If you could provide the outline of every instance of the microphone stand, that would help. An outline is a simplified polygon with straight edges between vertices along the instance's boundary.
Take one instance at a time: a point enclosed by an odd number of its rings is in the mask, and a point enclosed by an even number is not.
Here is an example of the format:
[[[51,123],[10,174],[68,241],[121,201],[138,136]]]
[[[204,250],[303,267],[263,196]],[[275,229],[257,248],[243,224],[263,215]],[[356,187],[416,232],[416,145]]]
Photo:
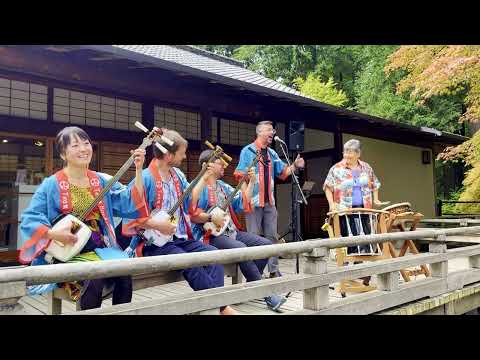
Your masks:
[[[292,186],[292,216],[290,228],[291,228],[293,237],[293,241],[298,241],[298,239],[303,241],[302,237],[298,233],[298,205],[304,203],[302,204],[308,205],[308,203],[294,171],[293,170],[291,174],[293,179]],[[280,147],[286,159],[288,166],[291,167],[291,163],[287,154],[284,148],[285,143],[279,139]],[[299,256],[300,255],[296,254],[296,274],[299,274]],[[302,199],[298,199],[297,193],[298,195],[297,188],[301,195]],[[287,299],[291,294],[291,291],[286,296]]]

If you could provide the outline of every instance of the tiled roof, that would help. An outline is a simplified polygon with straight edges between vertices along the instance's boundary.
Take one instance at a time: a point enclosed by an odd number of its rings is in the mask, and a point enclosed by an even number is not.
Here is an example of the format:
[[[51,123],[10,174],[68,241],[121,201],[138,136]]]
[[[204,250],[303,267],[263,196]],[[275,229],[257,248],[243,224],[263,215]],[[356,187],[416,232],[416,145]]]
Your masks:
[[[301,93],[291,88],[243,67],[241,62],[221,56],[190,46],[178,45],[113,45],[115,47],[150,56],[159,59],[181,65],[227,78],[232,79],[259,86],[299,96],[303,96]]]

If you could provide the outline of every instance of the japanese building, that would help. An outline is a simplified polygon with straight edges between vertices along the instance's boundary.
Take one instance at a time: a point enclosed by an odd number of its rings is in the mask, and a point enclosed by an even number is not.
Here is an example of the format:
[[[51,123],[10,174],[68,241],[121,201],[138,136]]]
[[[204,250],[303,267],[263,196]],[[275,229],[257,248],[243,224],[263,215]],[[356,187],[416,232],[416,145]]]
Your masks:
[[[255,123],[264,120],[273,121],[279,137],[287,141],[289,121],[305,122],[305,148],[303,155],[307,164],[301,178],[316,182],[308,205],[302,212],[302,231],[305,238],[325,236],[321,230],[328,207],[322,185],[329,168],[340,159],[344,142],[355,137],[363,142],[362,159],[370,163],[381,182],[380,198],[394,203],[408,201],[418,211],[429,217],[435,216],[435,157],[445,146],[458,144],[466,140],[462,136],[443,133],[434,129],[413,127],[322,103],[304,96],[293,89],[246,69],[240,62],[188,46],[159,45],[119,46],[98,45],[0,46],[0,248],[14,252],[21,244],[18,234],[19,215],[41,180],[63,166],[54,146],[54,137],[59,130],[68,125],[80,126],[91,136],[94,146],[94,156],[91,168],[113,175],[129,156],[129,151],[140,144],[144,135],[133,123],[140,121],[148,128],[155,126],[175,129],[189,140],[188,158],[182,169],[190,180],[199,172],[198,158],[206,139],[223,147],[234,159],[226,171],[226,180],[233,184],[233,173],[241,148],[255,139]],[[279,212],[279,235],[287,231],[290,217],[290,184],[278,182],[276,195]],[[122,177],[122,182],[127,183],[134,175],[133,169]]]

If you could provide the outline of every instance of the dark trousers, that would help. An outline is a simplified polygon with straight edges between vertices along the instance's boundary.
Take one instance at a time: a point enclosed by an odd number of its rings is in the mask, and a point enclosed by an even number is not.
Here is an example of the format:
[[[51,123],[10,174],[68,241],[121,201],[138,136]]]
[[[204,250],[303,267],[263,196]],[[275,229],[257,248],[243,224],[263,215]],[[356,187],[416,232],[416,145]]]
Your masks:
[[[212,264],[214,265],[203,266],[181,270],[182,274],[189,284],[194,291],[218,287],[222,287],[224,284],[224,269],[222,265]],[[218,249],[212,246],[203,244],[202,242],[195,240],[187,240],[174,237],[173,241],[167,243],[161,247],[155,246],[156,245],[145,246],[143,252],[143,256],[153,256],[175,254],[207,251],[218,250]]]
[[[87,280],[83,281],[81,295],[79,300],[81,309],[82,310],[97,308],[101,307],[102,299],[102,295],[104,288],[109,287],[113,285],[112,304],[114,305],[132,302],[131,301],[132,297],[132,278],[129,276],[122,277]]]
[[[343,237],[350,236],[347,225],[347,216],[349,223],[352,236],[356,236],[360,235],[360,228],[356,226],[359,219],[358,215],[344,215],[339,217],[341,233]],[[371,234],[370,219],[368,214],[361,214],[360,219],[362,226],[364,234],[367,235]],[[351,246],[347,248],[347,253],[354,253],[358,252],[357,246]],[[363,249],[370,252],[370,245],[359,245],[361,251]],[[360,207],[364,207],[362,206],[353,206],[353,208]]]
[[[104,290],[110,289],[113,285],[112,304],[114,305],[132,302],[131,301],[132,297],[132,280],[131,276],[88,280],[82,281],[82,286],[81,295],[79,301],[81,310],[93,309],[101,307],[101,302],[102,304]],[[97,244],[91,237],[82,250],[82,253],[93,251],[97,248],[103,247],[103,244]]]
[[[236,239],[231,238],[223,235],[216,237],[210,237],[210,244],[219,249],[228,249],[248,247],[252,246],[271,245],[272,241],[254,234],[241,231],[237,231]],[[269,259],[260,259],[258,260],[250,260],[239,263],[240,268],[247,281],[247,282],[261,280],[263,271]]]

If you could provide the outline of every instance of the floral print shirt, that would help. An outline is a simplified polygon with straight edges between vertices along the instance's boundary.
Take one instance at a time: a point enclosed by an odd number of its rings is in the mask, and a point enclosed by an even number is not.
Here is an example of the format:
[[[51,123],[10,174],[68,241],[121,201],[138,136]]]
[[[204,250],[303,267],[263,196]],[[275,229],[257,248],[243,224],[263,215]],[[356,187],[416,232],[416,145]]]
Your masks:
[[[352,195],[354,183],[352,173],[352,169],[348,167],[346,160],[342,160],[331,167],[323,186],[324,192],[327,187],[333,192],[333,200],[337,206],[337,210],[341,211],[349,209],[352,207]],[[361,191],[363,200],[363,208],[372,208],[373,196],[372,197],[374,191],[379,189],[381,184],[375,175],[372,168],[368,163],[358,160],[360,172],[359,177],[359,183],[361,187]]]

